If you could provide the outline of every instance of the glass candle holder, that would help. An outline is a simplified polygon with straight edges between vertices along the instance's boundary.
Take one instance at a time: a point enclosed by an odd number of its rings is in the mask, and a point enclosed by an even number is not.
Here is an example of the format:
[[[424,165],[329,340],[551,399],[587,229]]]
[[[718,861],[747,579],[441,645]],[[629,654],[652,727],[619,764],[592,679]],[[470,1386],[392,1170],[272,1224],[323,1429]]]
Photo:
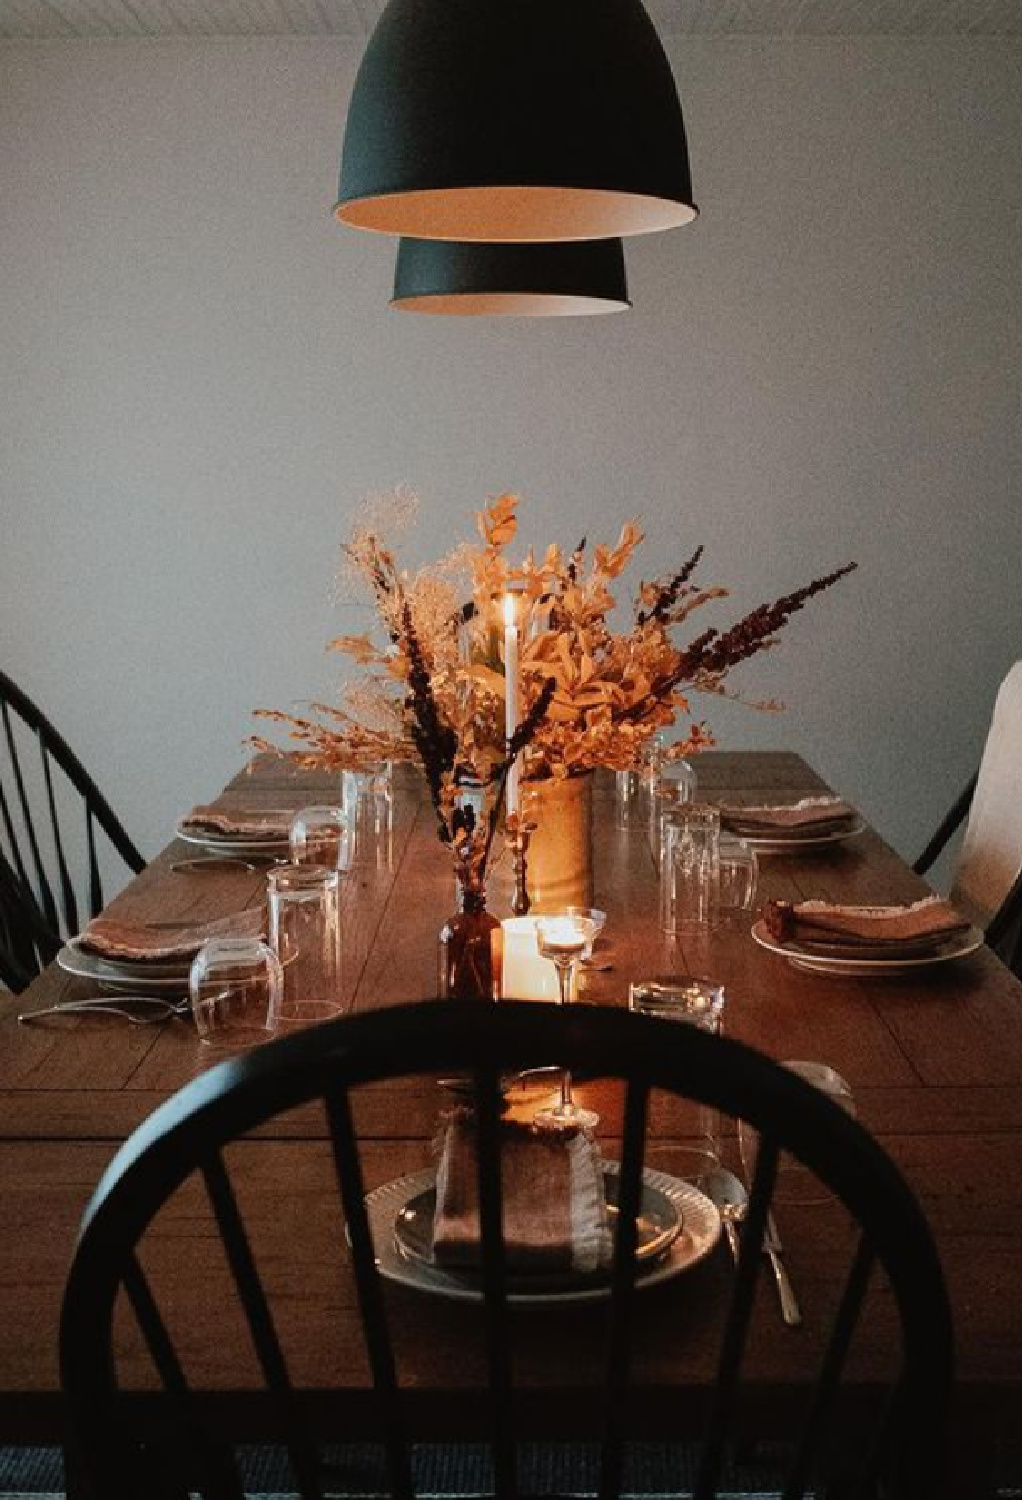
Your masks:
[[[288,1028],[331,1018],[346,1010],[342,986],[339,871],[312,865],[287,865],[272,870],[268,877],[269,895],[270,941],[283,969],[283,986],[273,1017],[274,1026]]]

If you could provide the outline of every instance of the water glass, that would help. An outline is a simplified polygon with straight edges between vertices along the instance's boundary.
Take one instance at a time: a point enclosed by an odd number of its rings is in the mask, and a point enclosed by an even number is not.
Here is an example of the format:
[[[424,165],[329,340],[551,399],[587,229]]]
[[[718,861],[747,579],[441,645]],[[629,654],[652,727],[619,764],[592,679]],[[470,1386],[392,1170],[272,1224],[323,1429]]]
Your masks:
[[[720,926],[733,930],[742,930],[748,922],[755,905],[758,877],[758,863],[756,854],[751,845],[736,836],[725,834],[720,837],[718,849],[718,921]]]
[[[686,933],[705,934],[716,924],[719,895],[719,847],[720,817],[718,809],[702,804],[685,804],[665,812],[662,822],[662,846],[660,866],[660,924],[663,932],[672,937]]]
[[[289,839],[292,864],[310,864],[343,871],[350,870],[352,855],[352,841],[346,817],[341,808],[335,806],[315,805],[300,810],[291,821]]]
[[[616,824],[619,829],[628,830],[641,826],[644,822],[643,803],[643,782],[642,773],[636,769],[618,770],[615,774],[615,790]]]
[[[392,766],[389,761],[358,769],[345,769],[342,773],[341,809],[352,841],[351,865],[378,867],[389,866],[392,852],[393,818],[393,789]]]
[[[782,1152],[779,1157],[773,1199],[777,1204],[809,1205],[827,1203],[832,1196],[809,1169],[788,1153]],[[826,1094],[855,1119],[857,1112],[852,1089],[846,1080],[829,1065],[812,1061],[785,1061],[781,1066],[795,1073]],[[739,1121],[739,1147],[746,1180],[751,1182],[755,1169],[758,1150],[758,1134],[754,1128]]]
[[[685,760],[661,761],[653,766],[650,773],[650,832],[656,846],[660,840],[660,826],[664,813],[694,802],[697,788],[696,774],[690,764]]]
[[[629,987],[629,1010],[657,1018],[683,1022],[714,1034],[720,1034],[725,998],[724,986],[708,980],[685,975],[669,975],[633,981]]]
[[[283,986],[273,1018],[274,1026],[287,1027],[308,1024],[333,1017],[345,1009],[342,985],[339,871],[312,865],[287,865],[272,870],[268,875],[269,893],[270,942],[283,968]]]
[[[640,1014],[690,1025],[715,1035],[720,1034],[725,1003],[725,988],[716,982],[683,974],[636,980],[629,985],[629,1009]],[[700,1154],[710,1157],[713,1164],[719,1166],[721,1158],[721,1134],[719,1111],[703,1104],[690,1103],[686,1106],[674,1106],[678,1114],[679,1132],[694,1133]],[[673,1168],[646,1153],[650,1165],[659,1165],[661,1170],[672,1172]]]
[[[274,950],[258,938],[220,937],[208,940],[193,959],[189,975],[189,992],[192,1014],[201,1042],[209,1046],[238,1050],[270,1039],[283,985],[281,964]]]

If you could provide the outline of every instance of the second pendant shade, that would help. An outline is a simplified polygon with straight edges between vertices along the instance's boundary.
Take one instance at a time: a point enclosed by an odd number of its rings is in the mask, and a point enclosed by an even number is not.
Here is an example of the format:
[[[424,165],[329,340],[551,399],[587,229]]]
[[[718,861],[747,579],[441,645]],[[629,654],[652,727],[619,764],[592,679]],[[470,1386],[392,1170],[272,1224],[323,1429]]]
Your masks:
[[[564,244],[482,244],[404,238],[399,242],[392,306],[404,311],[449,315],[576,316],[622,311],[629,307],[622,242],[618,239]]]
[[[355,82],[343,147],[337,217],[357,227],[416,238],[497,242],[592,240],[663,230],[696,217],[681,108],[668,60],[641,0],[390,0],[370,40]]]

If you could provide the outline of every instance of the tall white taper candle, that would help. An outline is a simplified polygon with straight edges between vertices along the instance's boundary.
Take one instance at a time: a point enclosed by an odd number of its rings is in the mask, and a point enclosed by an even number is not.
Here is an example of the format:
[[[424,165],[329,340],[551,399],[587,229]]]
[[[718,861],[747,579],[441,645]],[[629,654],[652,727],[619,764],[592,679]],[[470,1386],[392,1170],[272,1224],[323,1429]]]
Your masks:
[[[507,742],[511,739],[519,725],[520,707],[519,664],[519,635],[516,616],[516,599],[509,593],[504,596],[504,654],[505,676],[505,731]],[[519,773],[519,763],[517,759],[510,768],[506,786],[506,813],[516,814],[520,812]]]

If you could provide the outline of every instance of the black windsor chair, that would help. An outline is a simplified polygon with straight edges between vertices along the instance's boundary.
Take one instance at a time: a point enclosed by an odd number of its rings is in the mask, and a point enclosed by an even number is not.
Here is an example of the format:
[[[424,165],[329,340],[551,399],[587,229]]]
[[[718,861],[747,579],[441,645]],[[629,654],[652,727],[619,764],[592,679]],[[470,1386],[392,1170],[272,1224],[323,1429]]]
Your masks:
[[[750,1202],[716,1363],[716,1386],[705,1402],[694,1389],[672,1391],[659,1416],[702,1433],[695,1500],[713,1496],[740,1411],[740,1370],[762,1255],[759,1250],[781,1146],[801,1158],[848,1210],[859,1231],[848,1239],[848,1276],[811,1393],[797,1394],[785,1497],[800,1496],[820,1460],[833,1464],[837,1430],[848,1441],[847,1421],[869,1422],[869,1436],[854,1432],[855,1471],[841,1469],[849,1494],[932,1497],[952,1368],[952,1331],[941,1267],[921,1210],[889,1158],[857,1122],[802,1080],[742,1044],[616,1008],[451,1002],[404,1006],[348,1017],[269,1044],[205,1072],[150,1116],[122,1147],[103,1176],[85,1215],[61,1310],[61,1366],[72,1458],[89,1491],[106,1500],[200,1496],[241,1500],[232,1436],[257,1407],[217,1405],[217,1391],[193,1389],[185,1377],[198,1334],[215,1342],[222,1317],[243,1318],[265,1389],[245,1393],[260,1410],[259,1435],[285,1444],[302,1500],[323,1495],[320,1439],[383,1442],[391,1493],[400,1500],[413,1496],[405,1395],[396,1373],[394,1333],[423,1341],[461,1337],[468,1357],[486,1358],[486,1389],[441,1390],[416,1421],[477,1421],[492,1446],[493,1493],[502,1500],[516,1496],[516,1441],[559,1420],[556,1392],[512,1382],[512,1347],[519,1338],[556,1340],[557,1329],[527,1313],[516,1320],[506,1300],[498,1132],[500,1075],[553,1060],[583,1076],[626,1081],[614,1262],[610,1276],[602,1389],[581,1372],[574,1409],[600,1437],[601,1500],[619,1496],[627,1421],[649,1414],[647,1391],[628,1392],[632,1336],[655,1310],[656,1292],[633,1296],[646,1112],[651,1089],[684,1096],[742,1117],[761,1134]],[[414,1075],[434,1079],[453,1070],[471,1075],[478,1123],[483,1306],[467,1308],[407,1294],[391,1320],[375,1262],[357,1133],[358,1085]],[[335,1178],[350,1250],[336,1214],[336,1264],[313,1265],[303,1236],[290,1277],[273,1254],[259,1271],[259,1239],[288,1184],[275,1178],[259,1222],[242,1208],[252,1183],[232,1142],[310,1100],[321,1102],[329,1129],[322,1170]],[[298,1305],[328,1287],[305,1326],[331,1357],[330,1305],[338,1305],[335,1281],[351,1269],[373,1391],[347,1390],[348,1407],[292,1382],[285,1348]],[[174,1208],[163,1246],[171,1285],[162,1299],[156,1281],[160,1214],[178,1192],[176,1214],[194,1215],[199,1198],[207,1198],[223,1247],[202,1231],[202,1266],[190,1270],[205,1280],[220,1252],[232,1306],[203,1288],[206,1327],[172,1336],[184,1319]],[[873,1270],[886,1277],[897,1312],[890,1389],[853,1390],[841,1376]],[[133,1390],[119,1387],[113,1323],[115,1302],[133,1314],[115,1342],[132,1346]],[[139,1390],[149,1359],[163,1390]],[[325,1199],[312,1211],[322,1224]]]
[[[0,853],[0,984],[19,994],[59,951],[60,941],[45,921],[30,891],[21,882]]]
[[[7,675],[0,671],[0,855],[6,866],[0,876],[0,973],[11,988],[22,988],[89,916],[94,916],[105,906],[97,831],[101,830],[118,856],[134,874],[146,863],[110,806],[68,744],[37,706]]]

